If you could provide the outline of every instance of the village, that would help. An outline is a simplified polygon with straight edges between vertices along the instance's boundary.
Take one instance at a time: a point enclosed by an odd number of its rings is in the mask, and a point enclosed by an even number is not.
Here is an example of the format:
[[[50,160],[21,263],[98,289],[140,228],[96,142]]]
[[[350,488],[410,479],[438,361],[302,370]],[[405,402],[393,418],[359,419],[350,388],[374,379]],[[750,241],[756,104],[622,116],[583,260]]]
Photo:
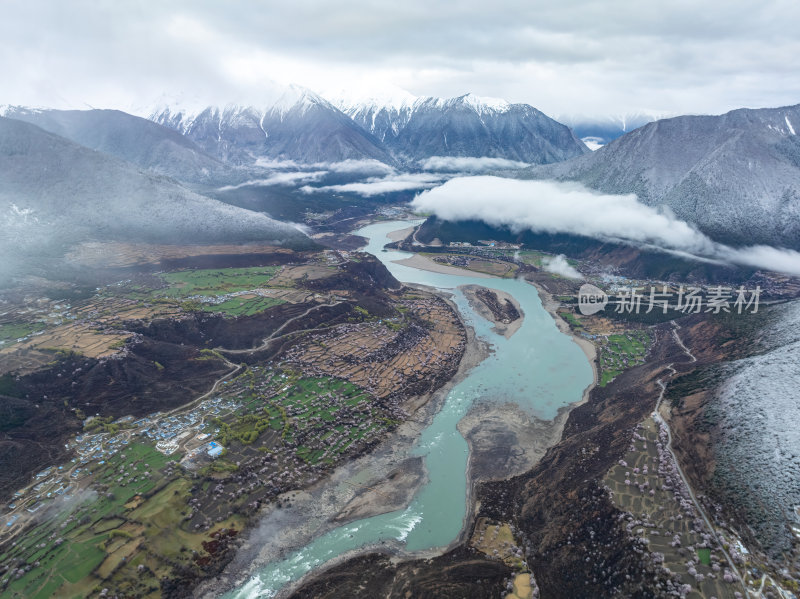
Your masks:
[[[67,376],[81,376],[89,359],[124,364],[146,338],[137,322],[180,320],[192,323],[203,312],[218,312],[227,322],[297,305],[274,329],[274,348],[256,336],[250,349],[201,348],[193,353],[195,364],[214,373],[213,387],[187,403],[142,414],[111,417],[100,413],[88,416],[76,409],[82,429],[61,443],[68,459],[39,471],[0,508],[0,587],[25,596],[42,596],[64,584],[72,592],[91,594],[93,588],[79,585],[112,585],[143,594],[176,566],[201,568],[217,557],[204,549],[204,542],[243,528],[263,504],[278,501],[284,492],[309,486],[338,464],[369,451],[455,373],[466,346],[466,334],[456,312],[441,297],[408,288],[359,305],[356,294],[340,282],[328,283],[325,279],[364,258],[343,250],[324,250],[296,265],[172,271],[117,282],[95,290],[88,298],[24,308],[12,305],[6,316],[15,321],[53,315],[40,329],[6,347],[8,365],[18,369],[24,359],[32,372],[56,358],[77,360]],[[316,308],[343,304],[332,321],[314,321]],[[181,530],[181,544],[160,534],[164,529]],[[62,553],[70,545],[81,557],[80,567]],[[160,512],[158,528],[140,513]],[[164,366],[151,362],[154,375]],[[38,566],[53,563],[51,571]]]

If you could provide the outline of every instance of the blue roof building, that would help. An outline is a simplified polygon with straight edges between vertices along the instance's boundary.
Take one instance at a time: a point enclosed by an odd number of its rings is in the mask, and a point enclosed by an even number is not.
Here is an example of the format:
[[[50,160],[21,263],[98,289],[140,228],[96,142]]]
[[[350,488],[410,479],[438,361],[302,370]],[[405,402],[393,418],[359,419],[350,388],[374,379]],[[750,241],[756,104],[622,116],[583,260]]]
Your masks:
[[[207,453],[211,458],[216,457],[220,455],[224,449],[224,447],[217,443],[212,440],[208,445]]]

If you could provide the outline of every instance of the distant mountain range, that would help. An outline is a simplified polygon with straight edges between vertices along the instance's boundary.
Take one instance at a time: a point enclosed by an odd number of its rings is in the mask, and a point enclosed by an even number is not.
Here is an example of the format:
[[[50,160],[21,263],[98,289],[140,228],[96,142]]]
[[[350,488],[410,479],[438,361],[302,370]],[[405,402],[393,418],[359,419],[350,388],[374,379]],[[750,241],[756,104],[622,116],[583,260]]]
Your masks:
[[[8,223],[46,221],[62,231],[53,240],[93,227],[94,235],[189,235],[193,229],[201,238],[271,235],[297,241],[298,232],[249,211],[240,212],[204,196],[251,183],[267,188],[258,197],[276,196],[274,185],[283,182],[281,201],[307,206],[309,196],[295,187],[316,184],[334,194],[371,185],[386,185],[374,172],[376,161],[389,165],[381,175],[423,168],[432,157],[483,159],[490,169],[503,160],[507,169],[530,164],[515,176],[578,182],[604,193],[635,193],[641,202],[654,207],[664,207],[718,241],[739,245],[762,243],[800,249],[800,107],[733,111],[721,116],[685,116],[644,122],[658,115],[643,112],[605,119],[567,119],[580,135],[610,142],[591,153],[571,129],[530,106],[467,94],[450,99],[415,97],[403,91],[376,99],[350,98],[335,94],[323,96],[303,88],[278,86],[259,106],[232,105],[222,108],[169,102],[147,112],[149,120],[114,110],[63,111],[0,106],[6,118],[0,128],[0,209]],[[349,160],[346,175],[325,165]],[[273,177],[275,167],[289,171]]]
[[[599,116],[564,114],[554,116],[555,119],[571,128],[576,136],[592,149],[606,144],[650,122],[670,117],[675,115],[646,111]]]
[[[238,164],[251,164],[260,159],[316,163],[372,159],[389,164],[410,166],[419,161],[435,156],[462,157],[493,157],[534,164],[545,164],[581,155],[588,151],[582,142],[566,127],[526,104],[510,104],[500,100],[480,98],[470,94],[451,99],[407,97],[383,104],[370,101],[359,103],[336,101],[336,105],[315,93],[293,85],[268,98],[260,106],[236,105],[190,109],[167,105],[158,108],[148,115],[151,120],[179,132],[219,159]]]
[[[174,106],[162,106],[148,115],[151,120],[179,132],[211,154],[227,162],[238,164],[253,164],[257,159],[288,160],[304,163],[337,162],[348,160],[373,159],[388,163],[393,161],[387,149],[376,139],[322,97],[309,90],[290,85],[260,106],[231,105],[224,107],[208,107],[194,111]]]
[[[580,182],[589,187],[607,193],[635,193],[643,204],[665,207],[718,241],[747,245],[761,243],[800,249],[800,136],[800,105],[770,109],[739,109],[720,116],[682,116],[649,123],[617,139],[593,153],[557,164],[530,168],[522,172],[521,177]]]
[[[503,100],[466,95],[448,99],[428,97],[416,98],[410,97],[392,102],[370,101],[362,102],[340,101],[337,106],[364,129],[383,142],[392,155],[405,162],[419,161],[435,156],[500,158],[533,164],[545,164],[560,161],[585,154],[588,150],[570,129],[528,104],[512,104]]]

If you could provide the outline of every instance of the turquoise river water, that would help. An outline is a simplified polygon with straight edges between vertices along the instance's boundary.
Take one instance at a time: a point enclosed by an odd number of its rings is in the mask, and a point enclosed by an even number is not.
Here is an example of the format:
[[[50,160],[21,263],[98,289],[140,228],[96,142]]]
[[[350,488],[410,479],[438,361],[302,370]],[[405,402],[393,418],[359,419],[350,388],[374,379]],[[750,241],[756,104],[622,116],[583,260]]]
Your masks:
[[[545,311],[535,288],[523,280],[477,277],[435,273],[394,263],[412,255],[404,252],[382,250],[390,233],[410,226],[406,220],[371,224],[354,233],[370,239],[364,250],[378,257],[400,282],[422,284],[453,293],[453,299],[466,323],[474,328],[476,335],[491,344],[493,352],[450,391],[441,409],[421,434],[411,454],[423,456],[429,480],[417,493],[406,509],[359,520],[334,529],[287,555],[284,559],[266,565],[239,588],[225,595],[229,599],[248,599],[272,597],[284,586],[329,561],[361,547],[400,542],[407,553],[448,547],[458,537],[465,523],[468,493],[467,484],[468,445],[457,429],[457,424],[476,400],[513,402],[541,419],[550,420],[556,416],[559,408],[580,400],[583,391],[592,381],[591,367],[578,345],[558,330],[552,317]],[[508,339],[491,331],[491,323],[475,314],[457,286],[479,284],[507,292],[517,299],[524,314],[524,321],[518,332]]]

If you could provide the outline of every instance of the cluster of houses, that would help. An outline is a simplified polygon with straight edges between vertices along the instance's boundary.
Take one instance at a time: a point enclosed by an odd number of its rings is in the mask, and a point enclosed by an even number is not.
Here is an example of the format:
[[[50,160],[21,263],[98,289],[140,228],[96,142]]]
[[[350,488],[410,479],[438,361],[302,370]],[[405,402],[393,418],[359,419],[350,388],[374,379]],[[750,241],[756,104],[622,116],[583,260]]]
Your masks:
[[[8,510],[5,525],[0,530],[0,534],[12,528],[18,521],[23,509],[32,514],[36,512],[49,500],[69,494],[79,482],[92,474],[96,467],[105,464],[108,459],[129,445],[135,435],[155,443],[156,449],[166,454],[174,453],[183,441],[194,435],[197,441],[204,442],[210,435],[201,432],[206,420],[235,410],[240,405],[231,398],[216,397],[205,401],[192,411],[163,417],[158,412],[136,420],[130,415],[114,421],[119,430],[115,434],[105,431],[89,434],[78,435],[66,445],[66,449],[74,449],[77,456],[65,465],[51,467],[39,472],[29,486],[16,492],[13,502],[5,506]],[[219,456],[224,448],[212,441],[205,448],[207,455],[212,458]]]
[[[58,326],[67,321],[74,321],[77,317],[70,312],[71,307],[69,303],[50,300],[45,298],[41,298],[34,301],[32,305],[27,303],[24,307],[16,306],[9,310],[0,314],[0,325],[13,325],[20,322],[37,323],[39,327],[44,326]],[[22,343],[32,338],[44,334],[44,330],[33,330],[28,334],[18,337],[4,337],[0,333],[0,348],[17,343]]]
[[[0,534],[10,530],[25,512],[34,514],[40,510],[48,500],[61,496],[68,496],[74,486],[70,479],[75,477],[68,476],[63,466],[49,467],[35,475],[33,483],[28,488],[17,491],[14,495],[12,501],[6,507],[9,511],[6,515],[5,525],[0,530]]]

